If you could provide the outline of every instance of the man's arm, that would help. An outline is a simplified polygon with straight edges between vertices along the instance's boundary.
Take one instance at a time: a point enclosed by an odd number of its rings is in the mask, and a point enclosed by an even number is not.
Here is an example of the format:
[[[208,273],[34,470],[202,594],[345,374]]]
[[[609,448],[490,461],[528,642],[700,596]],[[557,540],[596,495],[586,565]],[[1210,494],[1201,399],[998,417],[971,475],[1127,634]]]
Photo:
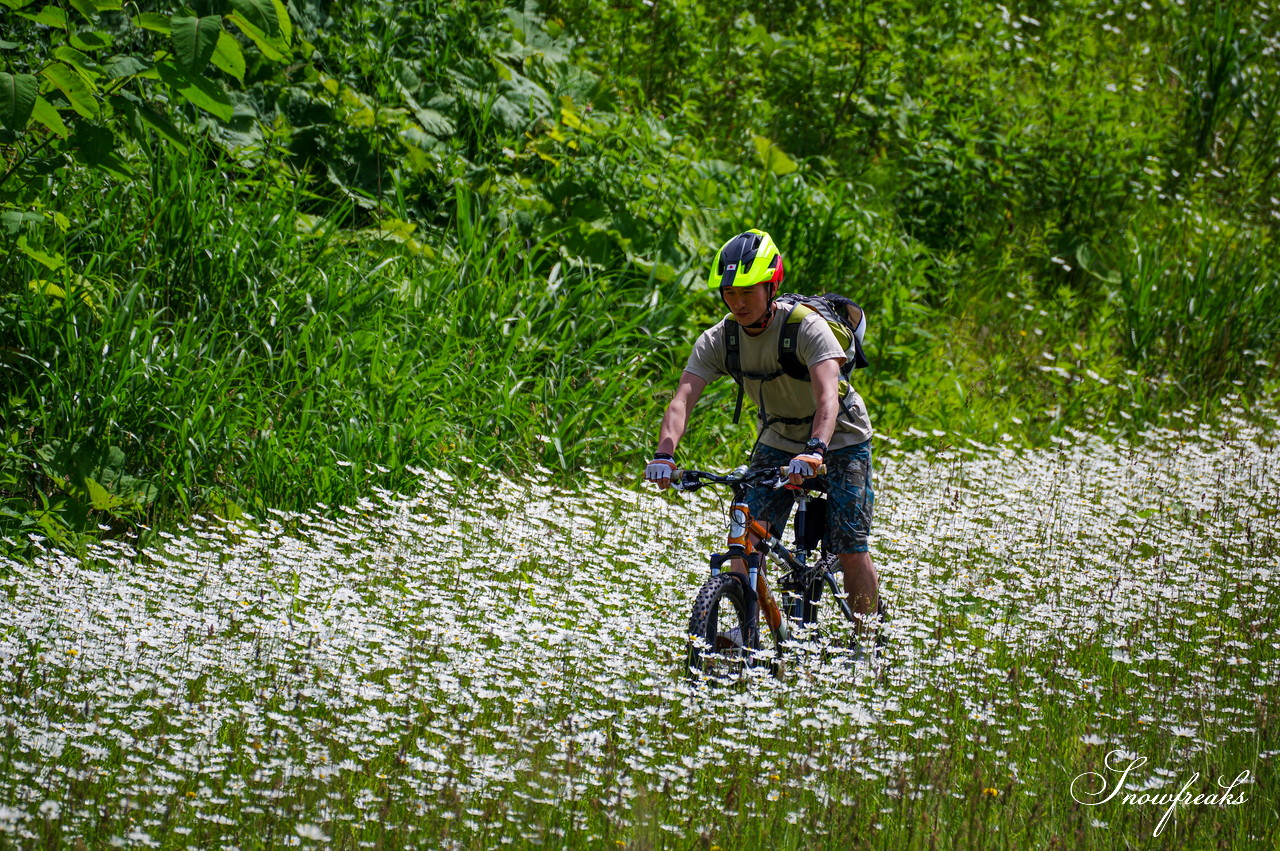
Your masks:
[[[839,368],[843,362],[843,358],[830,358],[814,364],[810,367],[810,375],[816,408],[810,437],[816,438],[829,445],[834,433],[839,410],[839,389],[840,377]]]
[[[831,358],[810,365],[810,376],[816,407],[810,436],[819,440],[825,445],[829,445],[835,429],[839,405],[839,369],[843,358]],[[794,457],[787,469],[790,483],[798,486],[803,480],[816,474],[824,459],[820,450],[807,450]]]
[[[705,380],[685,370],[682,374],[675,392],[666,410],[660,431],[656,453],[674,456],[675,450],[685,432],[691,411],[701,395],[707,384]]]

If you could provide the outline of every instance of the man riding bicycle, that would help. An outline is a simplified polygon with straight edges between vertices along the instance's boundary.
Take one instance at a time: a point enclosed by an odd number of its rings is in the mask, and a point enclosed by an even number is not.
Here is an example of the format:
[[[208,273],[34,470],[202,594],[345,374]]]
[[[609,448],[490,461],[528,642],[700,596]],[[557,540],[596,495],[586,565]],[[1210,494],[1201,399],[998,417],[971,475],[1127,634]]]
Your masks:
[[[800,322],[796,348],[800,361],[808,367],[809,381],[800,380],[779,369],[779,338],[789,312],[774,301],[784,276],[783,257],[767,232],[752,229],[732,238],[721,247],[712,265],[708,287],[717,291],[731,314],[699,335],[662,421],[657,449],[644,477],[665,490],[676,467],[673,455],[686,429],[691,411],[707,385],[721,376],[731,376],[728,337],[738,331],[741,385],[759,408],[758,436],[750,468],[786,467],[792,484],[798,485],[825,464],[829,507],[824,549],[838,555],[850,608],[856,614],[869,615],[879,610],[878,576],[869,554],[867,539],[873,512],[870,421],[862,397],[840,376],[846,353],[823,317],[814,311]],[[747,502],[754,517],[780,531],[787,522],[794,494],[786,488],[757,487],[748,492]]]

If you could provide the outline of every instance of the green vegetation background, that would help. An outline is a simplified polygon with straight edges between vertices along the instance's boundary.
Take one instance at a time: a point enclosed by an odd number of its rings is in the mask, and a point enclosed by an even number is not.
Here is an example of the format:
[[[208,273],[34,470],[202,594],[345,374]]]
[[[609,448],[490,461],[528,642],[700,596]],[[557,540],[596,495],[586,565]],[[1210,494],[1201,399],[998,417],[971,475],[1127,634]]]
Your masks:
[[[32,533],[62,544],[205,516],[351,502],[374,486],[406,485],[415,468],[639,468],[693,336],[719,313],[703,282],[715,246],[748,225],[769,229],[788,255],[788,289],[846,292],[868,307],[870,368],[857,378],[879,432],[898,441],[1038,442],[1069,427],[1135,429],[1166,416],[1210,416],[1224,397],[1256,400],[1273,388],[1280,337],[1276,234],[1280,218],[1280,25],[1270,3],[1068,0],[993,3],[552,1],[543,4],[193,0],[192,5],[112,0],[0,0],[0,392],[3,396],[0,533],[12,553],[30,547]],[[701,404],[681,458],[723,464],[751,446],[751,427],[729,424],[734,390],[726,381]]]

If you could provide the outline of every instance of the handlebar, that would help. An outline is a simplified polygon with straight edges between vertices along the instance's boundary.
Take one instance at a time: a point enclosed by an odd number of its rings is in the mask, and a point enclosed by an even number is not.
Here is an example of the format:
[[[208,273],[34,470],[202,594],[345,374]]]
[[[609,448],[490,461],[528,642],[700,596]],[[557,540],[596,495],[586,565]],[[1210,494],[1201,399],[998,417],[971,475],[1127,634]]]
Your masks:
[[[733,486],[760,484],[775,487],[791,487],[786,466],[775,468],[764,468],[756,470],[750,470],[745,467],[740,467],[727,474],[719,474],[698,470],[675,470],[672,475],[671,486],[679,491],[690,492],[709,484],[725,484]],[[804,489],[823,489],[815,478],[805,479],[799,488]],[[825,464],[818,468],[817,475],[823,475],[828,471]]]

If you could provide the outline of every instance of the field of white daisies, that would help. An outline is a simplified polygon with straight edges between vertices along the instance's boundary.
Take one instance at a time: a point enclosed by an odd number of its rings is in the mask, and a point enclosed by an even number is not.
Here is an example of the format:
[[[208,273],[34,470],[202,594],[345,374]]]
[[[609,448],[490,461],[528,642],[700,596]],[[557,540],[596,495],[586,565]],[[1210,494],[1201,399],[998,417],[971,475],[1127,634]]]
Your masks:
[[[338,511],[260,516],[250,526],[201,525],[141,554],[124,542],[105,542],[85,558],[49,553],[29,564],[0,561],[0,844],[6,847],[341,848],[1272,848],[1280,819],[1280,631],[1280,423],[1255,417],[1184,429],[1176,417],[1132,443],[1079,434],[1039,451],[974,445],[911,454],[878,444],[874,552],[891,612],[887,645],[878,660],[851,662],[841,643],[792,648],[781,679],[763,673],[723,687],[689,683],[680,675],[689,607],[724,532],[723,494],[666,495],[588,477],[566,480],[549,473],[475,487],[424,470],[418,494],[383,494]]]

